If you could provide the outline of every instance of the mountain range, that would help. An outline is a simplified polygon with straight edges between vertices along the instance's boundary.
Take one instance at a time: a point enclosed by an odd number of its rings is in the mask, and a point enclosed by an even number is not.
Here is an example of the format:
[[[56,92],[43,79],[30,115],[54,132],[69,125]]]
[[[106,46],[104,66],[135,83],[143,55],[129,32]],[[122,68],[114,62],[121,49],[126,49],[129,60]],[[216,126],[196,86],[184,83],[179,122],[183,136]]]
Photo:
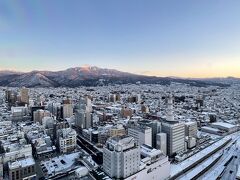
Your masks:
[[[9,71],[0,71],[0,86],[19,87],[67,87],[90,86],[117,84],[137,83],[148,84],[162,84],[167,85],[172,82],[188,84],[194,86],[207,86],[211,85],[218,86],[227,86],[229,84],[218,81],[211,80],[187,79],[172,77],[161,77],[140,75],[124,72],[113,69],[100,68],[95,66],[88,66],[84,67],[79,67],[71,68],[61,71],[34,71],[25,73],[21,72]]]

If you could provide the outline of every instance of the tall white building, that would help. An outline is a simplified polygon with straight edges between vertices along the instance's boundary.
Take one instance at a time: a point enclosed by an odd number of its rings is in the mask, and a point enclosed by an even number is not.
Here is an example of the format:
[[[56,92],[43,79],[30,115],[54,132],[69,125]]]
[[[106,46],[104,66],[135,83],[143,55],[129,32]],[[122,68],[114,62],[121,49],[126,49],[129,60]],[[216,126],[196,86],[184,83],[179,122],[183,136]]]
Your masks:
[[[166,133],[158,133],[156,136],[156,148],[160,150],[166,155],[167,153],[167,137]]]
[[[134,138],[139,144],[140,145],[146,144],[150,146],[152,146],[152,128],[151,128],[147,126],[133,126],[128,128],[128,135]]]
[[[171,94],[168,98],[167,103],[167,112],[166,121],[163,121],[162,124],[162,132],[167,134],[167,152],[168,156],[171,156],[175,154],[185,150],[185,127],[184,123],[174,120],[173,107],[173,98]]]
[[[106,174],[108,174],[111,178],[120,179],[124,179],[131,176],[139,171],[140,161],[140,148],[137,144],[133,137],[125,136],[118,136],[108,139],[107,141],[103,151],[103,168]]]
[[[79,103],[79,107],[75,114],[75,122],[76,126],[80,127],[82,129],[87,129],[91,127],[92,127],[92,109],[91,100],[87,97],[83,98],[81,98]]]
[[[164,121],[166,122],[162,122],[162,132],[167,134],[167,154],[170,156],[175,155],[173,154],[178,153],[185,150],[185,127],[184,123],[181,123],[177,121]]]
[[[166,119],[169,121],[174,121],[173,106],[173,97],[174,96],[170,95],[169,96],[167,99],[167,112]]]

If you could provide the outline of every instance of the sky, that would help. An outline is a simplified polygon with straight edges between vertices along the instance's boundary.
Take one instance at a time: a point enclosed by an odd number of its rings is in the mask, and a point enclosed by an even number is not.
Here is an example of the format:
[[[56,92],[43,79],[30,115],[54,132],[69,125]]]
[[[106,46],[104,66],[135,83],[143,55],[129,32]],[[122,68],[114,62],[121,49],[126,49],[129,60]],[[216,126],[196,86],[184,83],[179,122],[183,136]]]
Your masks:
[[[106,68],[111,68],[129,72],[148,75],[190,77],[222,77],[231,76],[240,77],[240,0],[234,0],[112,0],[0,0],[0,70],[30,71],[35,70],[62,70],[72,67],[82,66],[86,64]]]

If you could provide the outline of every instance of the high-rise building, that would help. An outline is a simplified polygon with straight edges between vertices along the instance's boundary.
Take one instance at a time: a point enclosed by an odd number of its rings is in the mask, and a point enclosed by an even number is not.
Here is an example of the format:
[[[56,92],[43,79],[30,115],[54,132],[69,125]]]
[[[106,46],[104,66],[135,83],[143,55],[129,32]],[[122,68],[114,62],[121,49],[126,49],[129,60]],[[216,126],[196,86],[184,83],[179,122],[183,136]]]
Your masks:
[[[174,121],[173,106],[173,96],[171,95],[169,95],[167,99],[167,113],[166,117],[167,121]]]
[[[159,122],[155,120],[156,121],[150,120],[142,120],[137,122],[142,126],[147,126],[151,128],[152,128],[152,147],[156,148],[156,137],[157,135],[160,131],[160,126],[161,126],[160,122]]]
[[[87,129],[91,127],[92,127],[92,109],[91,100],[87,97],[83,98],[81,98],[80,101],[78,109],[76,110],[75,117],[75,122],[76,126],[82,129]]]
[[[91,127],[92,127],[92,114],[90,112],[82,110],[77,110],[75,114],[75,122],[76,126],[82,129],[87,129]]]
[[[162,132],[167,134],[167,152],[168,156],[173,156],[174,154],[185,150],[185,127],[184,123],[174,120],[173,107],[173,99],[172,95],[170,95],[167,100],[167,113],[166,120],[162,122],[161,126]]]
[[[73,115],[73,109],[72,104],[63,104],[63,119],[72,117]]]
[[[128,129],[128,135],[134,138],[139,144],[139,145],[146,144],[150,146],[152,146],[152,128],[151,128],[147,126],[133,126],[129,128]]]
[[[124,179],[138,172],[139,171],[140,161],[140,148],[137,144],[133,137],[125,136],[118,136],[110,138],[106,141],[106,145],[103,150],[103,168],[106,174],[108,174],[111,178],[118,179]]]
[[[22,88],[20,91],[21,103],[29,104],[29,89],[25,88]]]
[[[167,152],[167,135],[164,133],[158,133],[156,136],[156,148],[162,151],[164,155],[165,154],[166,156]]]
[[[174,154],[185,150],[185,128],[184,123],[181,123],[177,121],[165,121],[163,122],[162,123],[162,132],[167,134],[167,154],[170,156],[174,155]]]

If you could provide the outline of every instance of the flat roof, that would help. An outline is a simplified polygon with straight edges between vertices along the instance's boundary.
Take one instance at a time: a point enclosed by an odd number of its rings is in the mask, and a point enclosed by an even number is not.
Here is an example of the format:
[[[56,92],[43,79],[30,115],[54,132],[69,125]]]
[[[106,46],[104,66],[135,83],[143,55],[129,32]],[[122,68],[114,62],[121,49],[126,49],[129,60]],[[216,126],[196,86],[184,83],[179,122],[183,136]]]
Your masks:
[[[221,122],[216,122],[211,124],[215,125],[220,126],[228,128],[233,128],[237,126],[234,125],[229,123]]]

